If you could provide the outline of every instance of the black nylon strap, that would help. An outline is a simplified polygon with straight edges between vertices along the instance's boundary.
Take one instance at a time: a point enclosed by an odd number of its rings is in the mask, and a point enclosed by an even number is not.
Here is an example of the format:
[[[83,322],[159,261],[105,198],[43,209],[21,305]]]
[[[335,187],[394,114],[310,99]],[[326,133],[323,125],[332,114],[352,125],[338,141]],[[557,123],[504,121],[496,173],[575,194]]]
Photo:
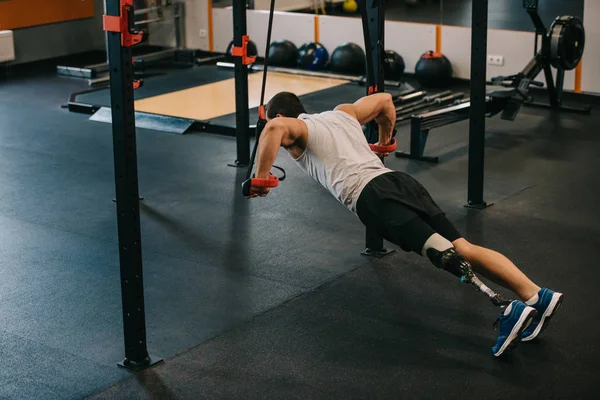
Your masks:
[[[271,0],[268,27],[267,33],[265,54],[264,61],[263,76],[261,94],[260,102],[260,106],[264,106],[264,100],[266,88],[266,81],[268,66],[268,56],[271,40],[272,27],[273,23],[274,9],[275,0]]]
[[[264,107],[264,100],[266,89],[266,80],[268,68],[268,55],[271,41],[271,37],[273,22],[275,0],[271,0],[268,26],[264,62],[262,85],[261,91],[260,106],[258,107]],[[256,156],[260,136],[266,124],[266,114],[264,120],[260,114],[256,125],[255,142],[247,172],[246,179],[250,179],[251,178]],[[281,180],[285,179],[285,172],[281,167],[273,166],[283,172],[283,179],[279,179]]]

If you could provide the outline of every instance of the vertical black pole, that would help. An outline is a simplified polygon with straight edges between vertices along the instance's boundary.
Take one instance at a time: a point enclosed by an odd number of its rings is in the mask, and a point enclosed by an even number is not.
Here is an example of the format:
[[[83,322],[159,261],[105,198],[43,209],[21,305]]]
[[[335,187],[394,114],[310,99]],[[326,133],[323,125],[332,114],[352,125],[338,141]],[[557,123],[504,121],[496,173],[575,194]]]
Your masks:
[[[554,78],[551,67],[548,60],[545,59],[544,71],[544,75],[546,80],[546,86],[549,97],[549,103],[551,107],[558,107],[557,90],[554,84]]]
[[[564,80],[565,74],[565,70],[561,68],[562,69],[557,69],[556,76],[556,82],[554,91],[555,95],[553,99],[554,103],[551,102],[551,105],[557,108],[561,108],[562,104],[563,96]]]
[[[236,127],[237,157],[234,166],[242,167],[248,165],[250,160],[249,123],[248,80],[248,70],[247,66],[243,64],[241,57],[234,57],[235,61],[235,85],[236,107]],[[246,0],[233,0],[233,18],[234,46],[241,47],[242,45],[243,36],[247,34],[246,13]]]
[[[385,0],[362,0],[359,4],[361,11],[366,54],[367,78],[366,82],[367,90],[367,95],[378,92],[383,92],[385,88],[384,79],[383,59],[385,49],[384,44],[385,4]],[[361,254],[378,257],[381,257],[390,253],[384,246],[383,238],[368,228],[366,229],[366,250]],[[378,127],[375,122],[371,122],[367,127],[367,142],[374,143],[378,141]]]
[[[125,359],[118,365],[135,370],[146,367],[159,360],[151,360],[147,350],[145,319],[144,296],[140,222],[134,105],[133,68],[131,48],[121,46],[121,32],[107,32],[107,45],[110,70],[110,84],[113,138],[116,201],[123,316],[125,351]],[[121,16],[120,0],[106,0],[106,13],[110,16]]]
[[[475,208],[484,208],[486,204],[483,198],[485,144],[486,86],[488,11],[488,0],[477,0],[472,2],[472,27],[471,50],[471,94],[469,148],[468,183],[468,206]]]

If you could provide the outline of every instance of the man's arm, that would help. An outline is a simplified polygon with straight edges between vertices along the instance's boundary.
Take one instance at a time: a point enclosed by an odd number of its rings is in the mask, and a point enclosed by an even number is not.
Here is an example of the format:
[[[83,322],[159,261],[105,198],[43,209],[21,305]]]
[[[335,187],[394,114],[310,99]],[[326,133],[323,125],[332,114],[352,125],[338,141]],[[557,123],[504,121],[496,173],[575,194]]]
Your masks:
[[[396,120],[396,112],[392,97],[389,93],[379,93],[367,96],[361,98],[352,104],[342,104],[336,107],[336,109],[347,113],[357,119],[362,126],[373,120],[378,124],[379,130],[379,145],[386,145],[390,143]]]
[[[297,143],[307,130],[305,123],[295,118],[287,118],[279,117],[268,122],[265,127],[260,137],[257,153],[257,166],[255,176],[260,179],[264,179],[268,178],[280,147],[289,148]]]

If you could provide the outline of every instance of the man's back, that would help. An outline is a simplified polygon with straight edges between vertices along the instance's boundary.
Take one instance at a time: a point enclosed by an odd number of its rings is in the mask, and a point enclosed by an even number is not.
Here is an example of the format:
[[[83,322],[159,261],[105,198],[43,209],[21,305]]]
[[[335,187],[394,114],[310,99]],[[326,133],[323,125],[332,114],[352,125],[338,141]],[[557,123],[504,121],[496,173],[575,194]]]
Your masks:
[[[302,114],[297,118],[305,122],[308,130],[308,139],[305,151],[295,160],[306,173],[320,183],[351,211],[356,212],[356,203],[363,189],[373,178],[390,171],[370,149],[363,133],[362,128],[357,119],[342,111],[328,111],[320,114]]]

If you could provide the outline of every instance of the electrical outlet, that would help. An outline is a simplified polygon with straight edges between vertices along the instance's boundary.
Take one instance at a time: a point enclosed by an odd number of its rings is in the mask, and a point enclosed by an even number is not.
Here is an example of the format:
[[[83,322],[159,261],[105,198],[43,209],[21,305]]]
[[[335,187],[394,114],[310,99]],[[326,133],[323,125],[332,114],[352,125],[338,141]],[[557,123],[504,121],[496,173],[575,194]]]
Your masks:
[[[199,32],[199,36],[202,37],[206,37],[207,35],[207,30],[205,29],[200,29]]]
[[[487,59],[488,61],[488,65],[499,66],[503,66],[504,64],[504,58],[503,56],[495,55],[488,55]]]

